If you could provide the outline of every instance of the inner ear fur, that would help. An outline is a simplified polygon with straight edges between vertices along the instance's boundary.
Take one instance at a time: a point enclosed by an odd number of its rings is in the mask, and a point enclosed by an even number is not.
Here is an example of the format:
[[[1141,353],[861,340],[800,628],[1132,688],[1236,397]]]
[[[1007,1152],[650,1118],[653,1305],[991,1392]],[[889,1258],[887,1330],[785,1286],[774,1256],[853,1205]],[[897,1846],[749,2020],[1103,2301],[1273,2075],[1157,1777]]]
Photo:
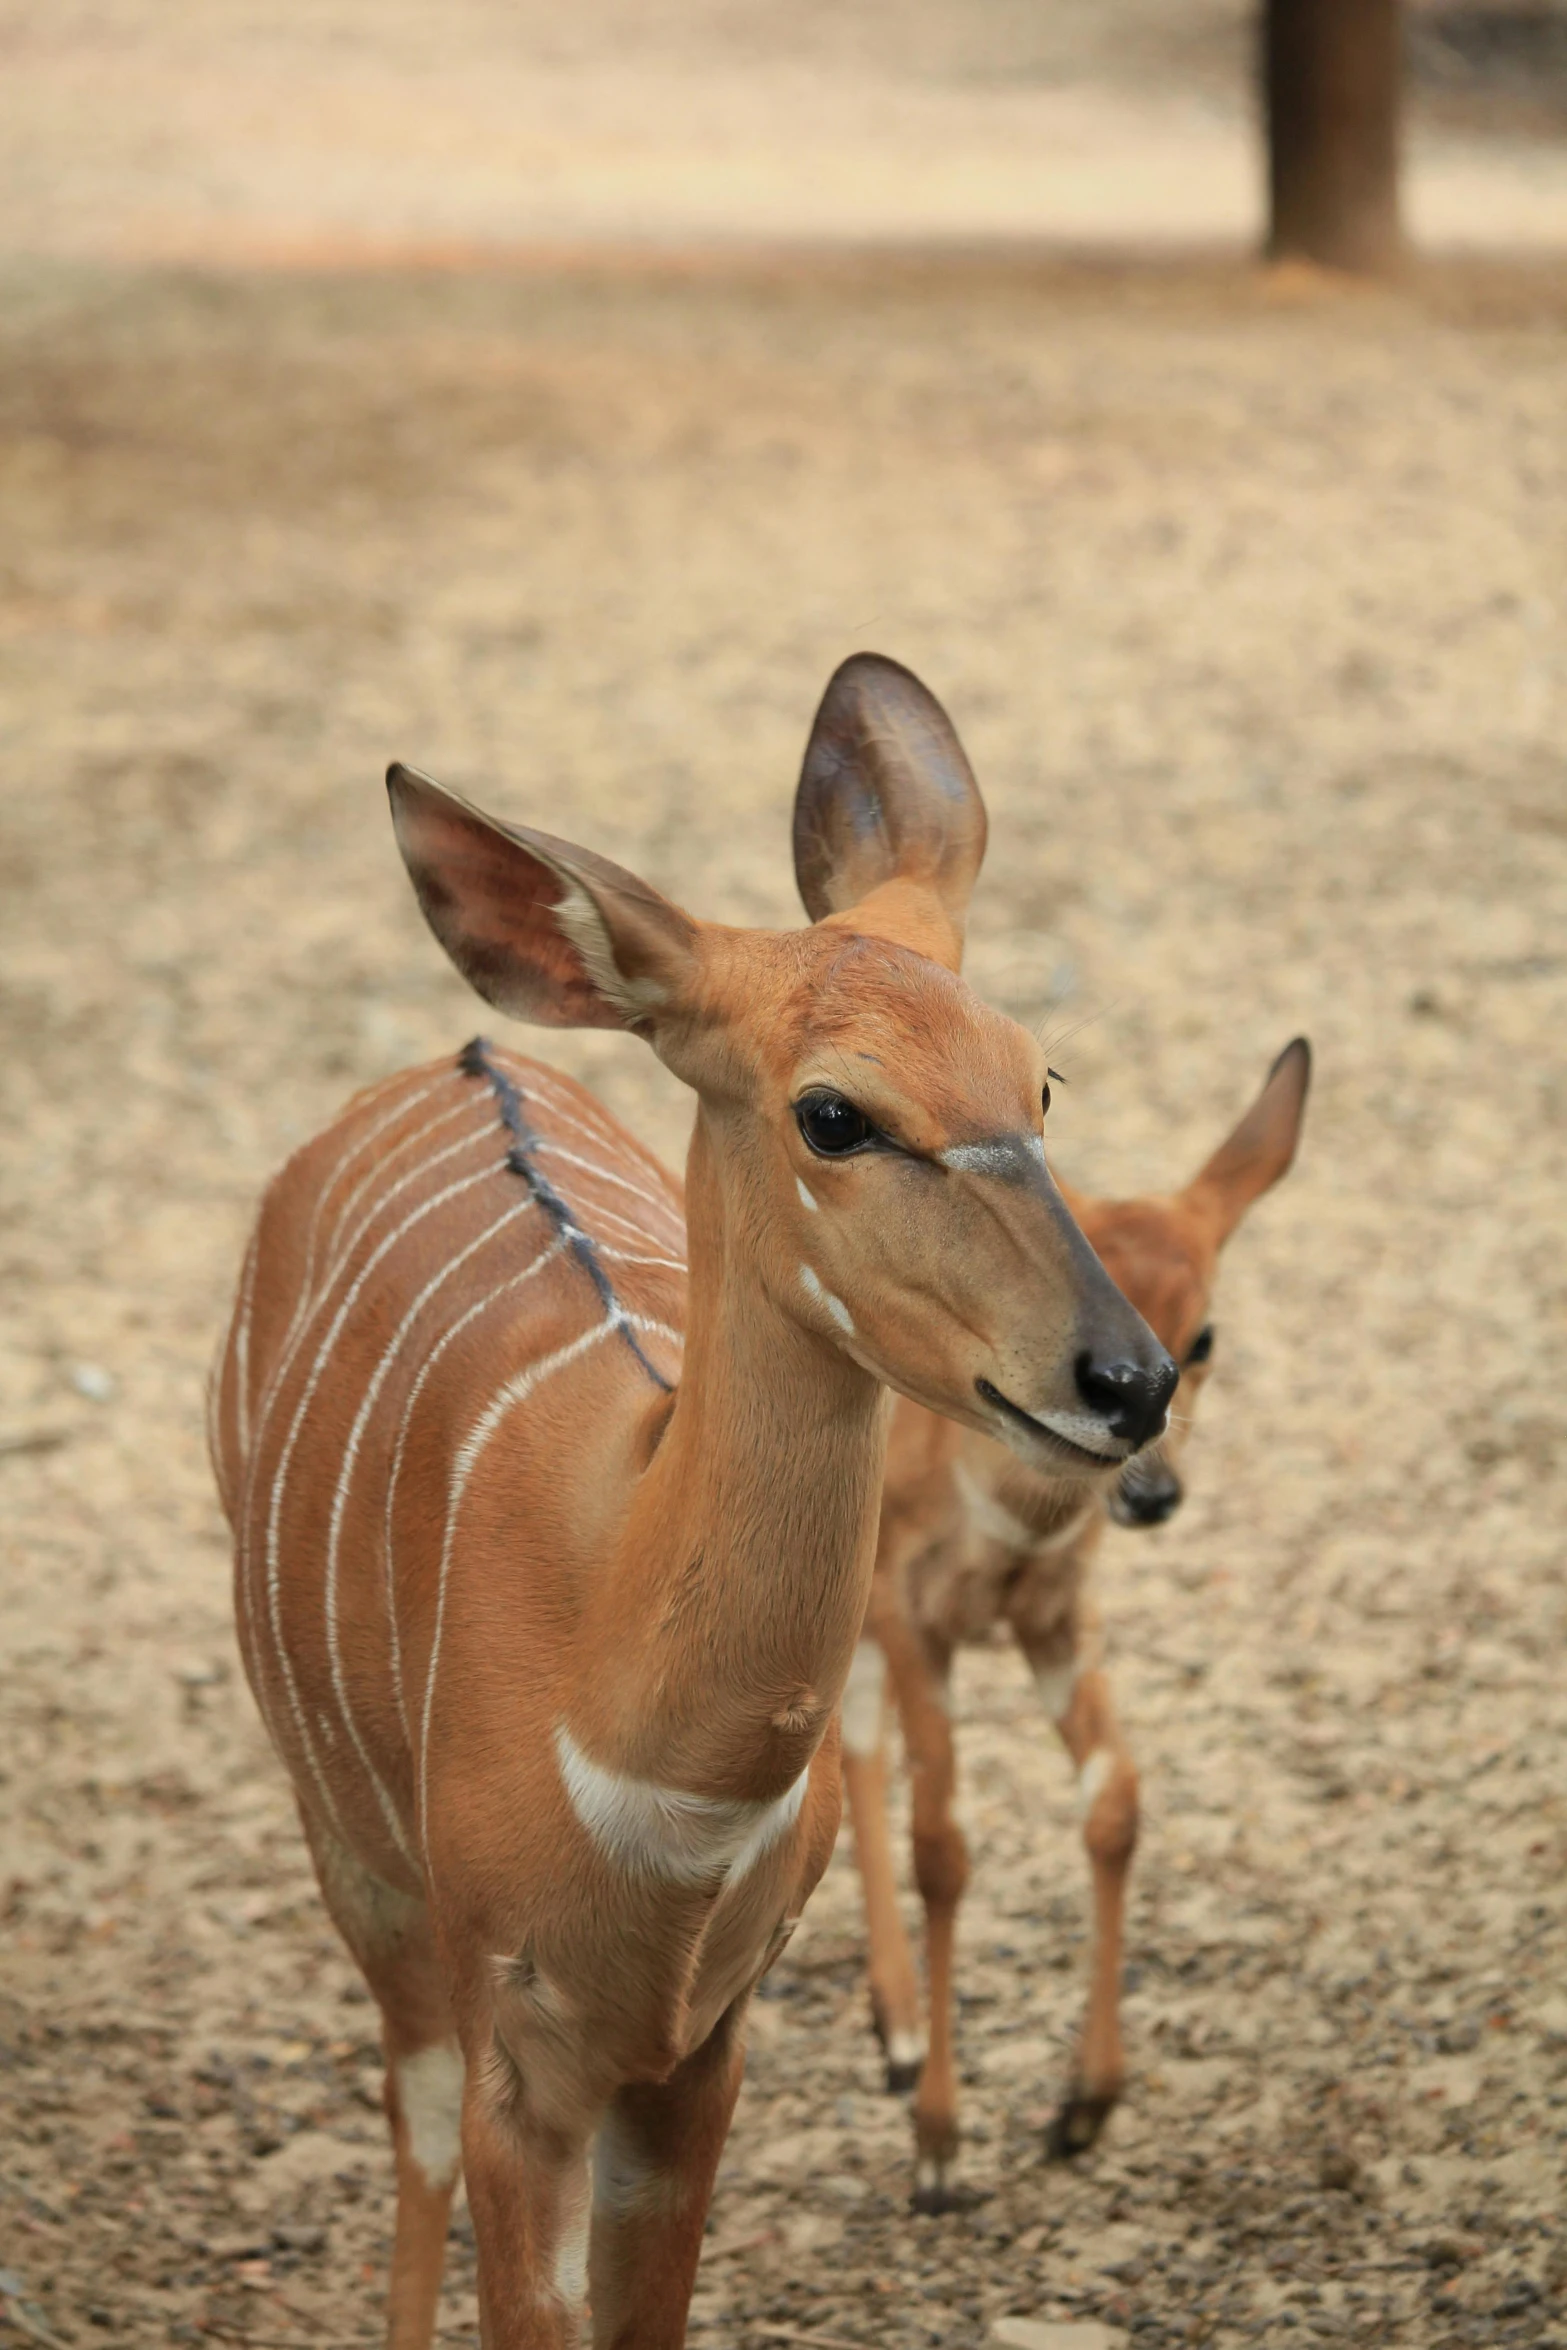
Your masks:
[[[901,881],[931,892],[952,926],[959,951],[972,888],[985,852],[988,822],[978,787],[954,727],[940,703],[912,673],[887,657],[862,652],[846,660],[832,676],[812,724],[795,801],[792,838],[799,893],[813,922],[858,905],[888,882]]]
[[[1312,1057],[1308,1040],[1298,1036],[1279,1054],[1257,1099],[1188,1187],[1188,1197],[1208,1212],[1218,1226],[1220,1238],[1227,1236],[1252,1202],[1279,1181],[1292,1164],[1298,1144],[1311,1075]]]
[[[534,830],[502,823],[428,777],[395,762],[386,778],[396,838],[425,918],[456,967],[485,1000],[514,1017],[537,1024],[641,1029],[651,1024],[693,983],[698,925],[646,883],[595,853]]]

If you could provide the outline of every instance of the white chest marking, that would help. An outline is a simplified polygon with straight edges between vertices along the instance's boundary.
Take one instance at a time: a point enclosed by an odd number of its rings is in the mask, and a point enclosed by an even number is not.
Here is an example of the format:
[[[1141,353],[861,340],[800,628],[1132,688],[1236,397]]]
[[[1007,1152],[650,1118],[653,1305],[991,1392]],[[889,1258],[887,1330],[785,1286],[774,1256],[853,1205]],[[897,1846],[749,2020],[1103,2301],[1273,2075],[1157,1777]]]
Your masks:
[[[847,1753],[858,1758],[870,1758],[879,1752],[882,1742],[883,1707],[887,1670],[884,1653],[874,1641],[862,1639],[855,1648],[842,1698],[841,1717],[842,1746]]]
[[[454,2183],[460,2163],[460,2125],[464,2080],[462,2052],[453,2044],[436,2044],[396,2061],[397,2097],[407,2130],[410,2156],[432,2188],[441,2189]]]
[[[655,1876],[672,1883],[697,1884],[719,1876],[734,1884],[795,1824],[803,1804],[809,1767],[773,1802],[710,1798],[605,1769],[585,1755],[562,1722],[554,1737],[563,1782],[577,1817],[599,1848],[629,1872]]]

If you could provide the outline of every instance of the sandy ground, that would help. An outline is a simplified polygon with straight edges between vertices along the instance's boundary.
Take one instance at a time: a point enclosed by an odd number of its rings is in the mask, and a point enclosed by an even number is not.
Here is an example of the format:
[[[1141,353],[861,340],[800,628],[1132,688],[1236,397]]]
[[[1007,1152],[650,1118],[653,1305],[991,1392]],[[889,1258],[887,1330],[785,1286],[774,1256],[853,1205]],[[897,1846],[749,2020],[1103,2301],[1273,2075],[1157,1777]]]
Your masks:
[[[1259,235],[1262,199],[1251,85],[1253,0],[702,0],[441,0],[316,0],[262,9],[252,1],[0,0],[0,251],[204,259],[331,253],[348,258],[619,240],[635,243],[1039,240],[1242,247]],[[1567,11],[1562,0],[1412,0],[1414,86],[1405,199],[1412,235],[1425,248],[1536,249],[1567,245]],[[1495,17],[1527,20],[1499,52],[1476,35]]]
[[[278,1158],[359,1083],[471,1034],[476,1012],[422,930],[391,848],[378,774],[391,754],[613,854],[712,915],[791,920],[786,814],[804,728],[829,667],[861,643],[908,659],[950,702],[990,798],[993,848],[971,931],[976,981],[1027,1019],[1053,1006],[1057,1154],[1075,1180],[1124,1192],[1188,1172],[1302,1028],[1319,1069],[1301,1165],[1232,1245],[1187,1509],[1159,1534],[1112,1536],[1102,1592],[1147,1800],[1128,1973],[1133,2083],[1103,2149],[1069,2173],[1041,2160],[1080,1996],[1085,1891],[1065,1770],[1009,1656],[976,1654],[960,1676],[966,1815],[976,1843],[961,2025],[974,2208],[934,2223],[909,2216],[906,2115],[878,2091],[846,1851],[768,1990],[695,2306],[694,2342],[977,2346],[1005,2314],[1100,2319],[1126,2342],[1567,2343],[1563,1501],[1567,1311],[1559,1187],[1567,1140],[1567,657],[1567,274],[1439,276],[1394,297],[1265,285],[1236,270],[1020,266],[234,276],[51,262],[10,263],[0,287],[0,969],[0,1553],[4,1573],[0,2337],[323,2344],[371,2337],[390,2220],[372,2018],[317,1907],[285,1793],[233,1664],[223,1532],[202,1452],[201,1385],[255,1192]],[[629,1039],[546,1042],[666,1152],[682,1147],[683,1101]],[[458,2223],[442,2338],[472,2337],[472,2245]]]

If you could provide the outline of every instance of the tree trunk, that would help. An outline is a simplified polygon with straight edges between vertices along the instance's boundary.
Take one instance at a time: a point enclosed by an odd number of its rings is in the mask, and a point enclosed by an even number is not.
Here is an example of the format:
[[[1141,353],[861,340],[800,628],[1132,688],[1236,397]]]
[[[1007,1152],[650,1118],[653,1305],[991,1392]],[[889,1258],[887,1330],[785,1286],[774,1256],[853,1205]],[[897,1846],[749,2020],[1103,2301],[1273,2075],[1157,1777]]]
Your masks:
[[[1401,66],[1398,0],[1264,0],[1262,73],[1267,121],[1270,202],[1269,257],[1304,258],[1340,269],[1373,272],[1391,267],[1402,247],[1398,211],[1398,130]]]

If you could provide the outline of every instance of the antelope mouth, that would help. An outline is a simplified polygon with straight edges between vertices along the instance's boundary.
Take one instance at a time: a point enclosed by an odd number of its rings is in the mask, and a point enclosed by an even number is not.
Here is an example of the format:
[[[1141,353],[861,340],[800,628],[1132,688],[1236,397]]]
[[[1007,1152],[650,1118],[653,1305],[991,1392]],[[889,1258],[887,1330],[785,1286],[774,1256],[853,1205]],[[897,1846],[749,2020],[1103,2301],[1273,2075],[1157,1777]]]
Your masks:
[[[1123,1466],[1131,1456],[1133,1448],[1108,1434],[1109,1444],[1103,1448],[1083,1443],[1078,1436],[1069,1435],[1059,1423],[1063,1419],[1075,1425],[1090,1425],[1085,1414],[1035,1416],[1014,1403],[990,1382],[981,1377],[974,1382],[980,1397],[1015,1425],[1023,1427],[1061,1458],[1102,1471]]]

